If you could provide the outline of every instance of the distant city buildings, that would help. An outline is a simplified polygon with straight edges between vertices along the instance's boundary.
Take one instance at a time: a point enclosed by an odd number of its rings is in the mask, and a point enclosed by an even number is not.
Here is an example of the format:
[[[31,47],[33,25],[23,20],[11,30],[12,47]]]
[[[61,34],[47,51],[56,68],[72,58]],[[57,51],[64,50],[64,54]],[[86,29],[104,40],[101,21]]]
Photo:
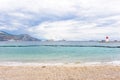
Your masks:
[[[119,40],[109,40],[111,39],[107,36],[106,35],[105,39],[100,41],[101,42],[107,42],[105,43],[110,42],[120,42]]]

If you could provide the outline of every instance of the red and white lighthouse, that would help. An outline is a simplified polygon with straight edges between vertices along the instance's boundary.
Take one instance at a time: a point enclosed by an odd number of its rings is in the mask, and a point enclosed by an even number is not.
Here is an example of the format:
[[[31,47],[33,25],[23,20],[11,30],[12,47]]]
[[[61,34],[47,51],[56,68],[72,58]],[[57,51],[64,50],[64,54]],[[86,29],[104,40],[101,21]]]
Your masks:
[[[106,36],[106,40],[104,41],[109,42],[109,38],[110,37]]]

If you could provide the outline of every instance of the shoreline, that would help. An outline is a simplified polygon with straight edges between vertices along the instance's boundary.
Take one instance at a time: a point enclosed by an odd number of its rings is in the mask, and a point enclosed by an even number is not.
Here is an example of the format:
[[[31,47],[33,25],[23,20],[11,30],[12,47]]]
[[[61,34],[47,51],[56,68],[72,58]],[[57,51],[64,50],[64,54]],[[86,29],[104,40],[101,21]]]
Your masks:
[[[48,63],[34,62],[0,62],[0,66],[102,66],[109,65],[116,66],[120,66],[120,61],[112,61],[110,62],[75,62],[73,63],[69,62],[71,63],[65,62],[66,63],[63,62],[59,63],[55,62],[57,63],[53,63],[51,62],[52,63]]]

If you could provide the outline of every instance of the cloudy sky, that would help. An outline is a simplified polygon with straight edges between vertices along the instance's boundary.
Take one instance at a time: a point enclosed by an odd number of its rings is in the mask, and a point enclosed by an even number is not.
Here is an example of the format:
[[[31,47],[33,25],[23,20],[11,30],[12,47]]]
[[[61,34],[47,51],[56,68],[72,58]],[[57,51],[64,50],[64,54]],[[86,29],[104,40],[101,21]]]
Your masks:
[[[21,34],[23,33],[32,35],[34,37],[41,39],[50,39],[59,40],[63,39],[70,40],[100,40],[105,38],[105,36],[110,36],[111,40],[118,39],[120,40],[120,0],[0,0],[0,30],[2,31],[6,31],[13,34]]]

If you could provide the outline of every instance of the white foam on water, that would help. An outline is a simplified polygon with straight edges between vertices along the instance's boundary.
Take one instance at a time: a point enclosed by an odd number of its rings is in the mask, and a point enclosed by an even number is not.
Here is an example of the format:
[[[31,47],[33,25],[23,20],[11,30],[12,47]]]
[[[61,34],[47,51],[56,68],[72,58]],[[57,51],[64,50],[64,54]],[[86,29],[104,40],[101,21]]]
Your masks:
[[[17,62],[0,62],[0,66],[44,66],[42,65],[47,66],[52,66],[63,65],[65,63],[29,63]]]
[[[112,61],[110,62],[92,62],[78,63],[30,63],[16,62],[0,62],[0,66],[102,66],[107,65],[120,66],[120,61]]]

